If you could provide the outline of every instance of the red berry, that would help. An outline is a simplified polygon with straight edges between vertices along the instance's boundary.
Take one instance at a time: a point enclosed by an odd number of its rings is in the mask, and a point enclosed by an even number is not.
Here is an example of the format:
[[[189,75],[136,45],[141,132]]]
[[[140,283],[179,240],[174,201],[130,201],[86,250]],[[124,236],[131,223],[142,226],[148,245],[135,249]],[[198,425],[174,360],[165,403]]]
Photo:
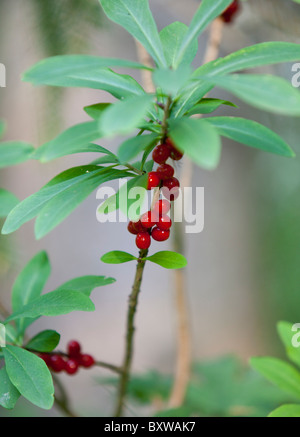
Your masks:
[[[70,358],[70,360],[69,358],[65,364],[65,371],[70,375],[72,375],[76,373],[79,367],[79,364],[77,360]]]
[[[160,179],[159,175],[155,172],[150,172],[148,175],[148,179],[147,190],[151,190],[153,188],[158,187],[160,183]]]
[[[163,144],[158,146],[153,150],[152,157],[155,163],[161,164],[165,163],[170,156],[170,149],[167,144]]]
[[[144,228],[149,229],[153,227],[158,221],[159,217],[158,216],[155,212],[151,211],[147,211],[141,218],[141,223]]]
[[[135,223],[131,221],[128,223],[128,227],[127,228],[130,233],[136,235],[138,234],[138,232],[135,227]]]
[[[224,22],[229,23],[231,23],[232,22],[235,15],[236,15],[240,8],[240,5],[239,0],[234,0],[229,7],[225,10],[221,16]]]
[[[171,139],[168,138],[166,141],[166,143],[170,150],[170,158],[176,161],[182,159],[183,155],[183,153],[178,150],[175,146]]]
[[[179,197],[180,192],[179,187],[176,186],[170,189],[167,187],[162,187],[162,192],[163,194],[168,200],[173,202],[175,200]]]
[[[50,364],[51,355],[46,353],[42,353],[38,355],[46,364],[48,367]]]
[[[163,187],[165,187],[169,189],[170,190],[176,187],[178,188],[180,187],[180,183],[178,179],[174,177],[172,177],[163,181]]]
[[[167,230],[171,228],[172,224],[172,221],[170,217],[166,215],[162,215],[159,220],[158,223],[158,225],[159,229],[163,230]]]
[[[64,359],[60,355],[54,354],[55,355],[51,355],[49,361],[49,366],[54,372],[58,373],[65,369],[66,363]]]
[[[137,247],[141,250],[145,250],[149,248],[151,244],[151,238],[148,232],[141,232],[140,234],[139,232],[136,238],[136,243]]]
[[[70,341],[67,346],[68,354],[71,357],[76,357],[80,355],[81,348],[80,344],[76,341]]]
[[[153,211],[158,214],[160,215],[164,215],[168,213],[170,211],[171,205],[169,201],[164,199],[162,199],[155,203],[155,204],[153,208]]]
[[[85,368],[89,368],[93,366],[95,363],[95,362],[94,358],[90,355],[86,354],[82,354],[80,357],[79,361],[79,365]]]
[[[171,166],[167,164],[161,164],[157,169],[156,171],[159,176],[161,180],[169,179],[169,178],[173,177],[174,173],[174,168]]]
[[[160,229],[160,228],[156,226],[152,231],[152,238],[155,240],[160,242],[165,241],[169,238],[170,234],[170,230],[166,230]]]

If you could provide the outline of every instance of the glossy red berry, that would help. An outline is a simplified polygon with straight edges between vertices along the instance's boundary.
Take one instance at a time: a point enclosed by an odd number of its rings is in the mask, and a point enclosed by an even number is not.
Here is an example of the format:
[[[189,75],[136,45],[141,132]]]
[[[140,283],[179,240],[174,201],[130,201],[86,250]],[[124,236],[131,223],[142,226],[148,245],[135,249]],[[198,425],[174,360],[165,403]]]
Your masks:
[[[180,193],[179,187],[177,186],[174,187],[169,189],[168,187],[162,187],[162,192],[163,194],[168,200],[173,202],[174,201],[179,197]]]
[[[79,361],[79,365],[85,368],[89,368],[93,366],[95,364],[95,360],[94,359],[91,355],[87,354],[82,354],[80,357]]]
[[[76,357],[80,355],[81,350],[81,346],[78,341],[72,340],[74,341],[70,341],[67,346],[67,349],[69,357]]]
[[[170,210],[171,209],[171,205],[169,201],[164,199],[160,199],[162,200],[157,201],[154,206],[153,209],[154,212],[160,216],[163,215],[167,214]]]
[[[138,231],[136,230],[134,222],[130,221],[128,224],[127,228],[130,233],[136,235],[138,234]]]
[[[65,370],[69,375],[73,375],[74,374],[78,371],[79,365],[78,361],[74,359],[70,358],[70,360],[69,358],[65,364]]]
[[[148,177],[147,190],[151,190],[151,189],[159,186],[160,182],[160,178],[157,172],[150,172],[149,174],[148,172]]]
[[[48,366],[50,366],[51,356],[51,355],[46,353],[42,353],[38,355],[46,364]]]
[[[170,230],[165,230],[161,229],[157,226],[153,228],[152,233],[152,238],[155,240],[160,242],[165,241],[169,238],[170,234]]]
[[[140,220],[143,227],[147,229],[149,229],[153,227],[158,221],[159,218],[155,211],[149,211],[142,215],[142,216]]]
[[[156,171],[159,176],[161,180],[165,180],[170,178],[173,177],[174,173],[174,169],[171,165],[165,164],[161,164],[157,169]]]
[[[170,190],[177,187],[178,188],[180,187],[180,183],[178,179],[174,177],[172,177],[163,181],[163,187],[165,187],[169,189]]]
[[[240,9],[240,5],[239,0],[234,0],[229,7],[225,10],[221,16],[224,22],[229,23],[231,23],[239,10]]]
[[[141,250],[145,250],[149,248],[151,244],[151,238],[148,232],[141,232],[140,234],[139,232],[136,238],[136,246]]]
[[[48,366],[55,372],[58,373],[65,369],[66,362],[65,361],[62,356],[55,354],[51,355],[50,357]]]
[[[152,157],[155,163],[161,164],[165,163],[170,156],[170,149],[168,145],[164,144],[158,146],[153,150]]]
[[[170,229],[172,225],[172,221],[170,217],[166,215],[162,215],[159,219],[158,224],[158,228],[162,230],[166,230]]]
[[[166,141],[166,143],[170,150],[170,158],[176,161],[182,159],[183,155],[183,153],[178,150],[174,144],[171,139],[168,138]]]

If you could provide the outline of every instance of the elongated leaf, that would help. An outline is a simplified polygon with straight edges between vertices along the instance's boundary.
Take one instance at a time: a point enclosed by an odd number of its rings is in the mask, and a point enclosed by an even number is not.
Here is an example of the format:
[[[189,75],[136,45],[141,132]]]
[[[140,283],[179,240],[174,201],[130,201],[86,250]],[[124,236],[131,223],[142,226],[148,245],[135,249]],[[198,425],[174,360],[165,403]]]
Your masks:
[[[111,67],[122,67],[144,69],[148,69],[150,68],[139,63],[127,60],[112,58],[104,58],[87,55],[65,55],[61,56],[55,56],[42,60],[25,72],[23,79],[24,81],[33,83],[35,85],[56,85],[60,84],[60,86],[77,86],[69,84],[75,81],[74,80],[79,73],[81,78],[80,79],[89,81],[88,72]]]
[[[138,127],[139,123],[141,123],[152,105],[153,96],[146,94],[145,95],[130,97],[111,106],[104,111],[99,121],[99,128],[104,136],[112,136],[116,134],[126,134]]]
[[[97,121],[92,121],[78,124],[69,128],[58,136],[58,137],[42,146],[35,152],[34,157],[40,159],[41,162],[47,162],[57,158],[71,154],[85,152],[101,152],[101,149],[98,148],[96,144],[90,144],[91,142],[96,140],[102,136]]]
[[[157,138],[157,134],[152,134],[148,135],[142,135],[130,138],[121,144],[118,151],[118,158],[121,163],[125,163],[130,161],[134,158],[142,151],[156,142]]]
[[[187,262],[186,258],[182,255],[178,253],[169,251],[162,251],[154,254],[146,258],[145,259],[152,262],[157,264],[167,269],[178,269],[186,267],[187,263]]]
[[[108,168],[104,168],[92,173],[85,178],[85,179],[60,192],[47,202],[47,203],[38,214],[35,224],[35,235],[38,240],[47,234],[59,224],[86,198],[100,185],[105,182],[128,176],[128,172]]]
[[[41,352],[51,352],[56,348],[59,343],[60,339],[60,333],[59,335],[56,331],[50,330],[46,330],[39,333],[34,337],[27,343],[26,348],[34,351]]]
[[[0,168],[16,165],[24,162],[28,160],[35,149],[30,144],[23,142],[9,141],[11,142],[4,142],[0,143]]]
[[[98,120],[101,116],[104,110],[111,106],[111,103],[99,103],[97,104],[96,104],[84,107],[84,110],[89,116],[95,120]]]
[[[239,71],[246,69],[272,64],[297,61],[300,59],[300,48],[299,44],[283,42],[264,42],[244,48],[225,57],[206,64],[197,69],[193,74],[194,78],[206,75],[213,76],[218,76]],[[192,83],[186,87],[176,105],[173,112],[177,116],[183,114],[192,107],[214,87],[212,85],[198,81],[200,83]]]
[[[191,74],[191,69],[189,65],[180,65],[176,70],[170,69],[156,69],[153,75],[153,79],[156,86],[162,89],[163,93],[169,95],[176,96],[178,92],[187,82]]]
[[[76,311],[83,311],[90,312],[95,310],[94,305],[87,295],[71,290],[65,290],[59,289],[41,296],[33,300],[22,308],[14,313],[6,319],[5,323],[25,317],[34,318],[41,316],[57,316],[67,314]]]
[[[7,374],[6,368],[5,367],[0,370],[0,406],[7,409],[13,409],[16,403],[20,396],[19,392],[16,388],[11,382]]]
[[[166,66],[166,62],[156,25],[149,7],[148,0],[113,0],[115,1],[107,0],[99,0],[105,13],[110,19],[123,27],[146,48],[157,64],[161,66]]]
[[[300,405],[294,404],[286,404],[288,405],[283,405],[272,412],[270,413],[268,417],[294,417],[300,417]]]
[[[85,276],[83,277],[75,278],[61,285],[58,289],[69,290],[77,291],[84,294],[89,297],[92,291],[96,288],[103,286],[109,285],[117,281],[113,278],[102,276]]]
[[[3,351],[5,359],[7,373],[12,383],[23,396],[35,405],[44,409],[49,409],[52,407],[54,399],[54,389],[51,374],[44,361],[32,353],[18,347],[8,345]]]
[[[221,147],[220,138],[215,128],[211,129],[212,126],[204,120],[183,118],[185,119],[171,120],[169,124],[170,128],[169,134],[177,147],[188,155],[195,163],[204,168],[209,169],[213,169],[218,165],[221,152]]]
[[[299,330],[298,332],[293,329],[293,324],[286,322],[282,321],[277,324],[277,328],[280,338],[283,343],[285,347],[286,353],[290,360],[298,366],[300,366],[300,349],[299,334]],[[296,340],[294,345],[293,338],[296,337],[295,340]]]
[[[229,76],[224,76],[216,78],[203,77],[202,79],[212,83],[228,91],[255,107],[272,112],[285,115],[300,116],[300,92],[296,89],[287,81],[281,78],[268,75],[249,75],[245,74],[241,75],[236,74]]]
[[[188,30],[188,26],[183,23],[179,22],[174,22],[164,28],[160,33],[160,37],[162,44],[165,56],[168,66],[175,68],[178,52],[182,44],[183,40],[186,35]],[[198,49],[198,43],[195,38],[188,47],[186,51],[183,56],[182,64],[190,64],[196,56]]]
[[[286,392],[300,398],[300,374],[294,367],[287,363],[281,360],[276,358],[266,357],[251,358],[251,364],[253,368],[259,372],[264,376],[270,381]]]
[[[190,116],[196,114],[209,114],[217,110],[220,106],[225,105],[237,108],[237,106],[233,103],[229,101],[225,100],[221,100],[212,98],[203,98],[201,101],[188,111],[187,111],[186,115]]]
[[[19,203],[19,199],[13,194],[6,190],[2,189],[0,189],[0,217],[6,217],[13,208]]]
[[[294,153],[287,143],[273,131],[257,122],[237,117],[211,117],[206,119],[206,121],[213,125],[218,130],[219,134],[229,138],[233,140],[258,149],[284,156],[291,157],[295,157]]]
[[[175,64],[176,68],[184,59],[185,54],[190,48],[194,41],[209,24],[217,17],[231,4],[232,0],[202,0],[201,4],[193,18],[190,24],[189,29],[184,38],[181,44],[176,57]]]
[[[126,252],[120,251],[112,251],[107,253],[101,257],[101,261],[108,264],[120,264],[125,263],[131,261],[137,260],[138,259],[134,256]]]

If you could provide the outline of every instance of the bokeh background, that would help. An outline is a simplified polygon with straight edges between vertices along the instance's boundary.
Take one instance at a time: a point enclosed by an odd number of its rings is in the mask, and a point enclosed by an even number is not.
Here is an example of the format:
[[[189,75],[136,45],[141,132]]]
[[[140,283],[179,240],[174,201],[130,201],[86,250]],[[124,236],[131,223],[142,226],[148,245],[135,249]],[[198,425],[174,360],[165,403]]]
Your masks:
[[[205,230],[199,235],[186,235],[188,294],[193,340],[193,356],[196,361],[233,353],[246,362],[255,354],[282,354],[275,327],[277,320],[300,322],[300,194],[299,157],[291,160],[264,153],[224,140],[221,163],[216,171],[209,172],[194,168],[193,186],[205,187]],[[53,138],[66,128],[89,119],[82,108],[89,104],[112,101],[109,95],[98,90],[76,89],[36,88],[21,81],[21,74],[40,59],[53,55],[82,53],[137,60],[136,46],[131,36],[104,16],[97,0],[0,0],[0,62],[7,66],[7,88],[0,88],[0,118],[7,121],[6,140],[23,140],[38,146]],[[96,210],[99,203],[94,193],[64,222],[41,241],[35,241],[32,221],[12,236],[0,236],[0,259],[1,301],[10,307],[10,289],[17,274],[31,257],[41,250],[47,250],[53,270],[45,291],[50,291],[71,278],[83,275],[98,274],[116,277],[117,283],[94,291],[93,297],[97,310],[94,314],[76,313],[67,316],[41,319],[29,328],[32,335],[45,328],[54,328],[61,333],[61,350],[71,338],[82,342],[85,351],[94,354],[98,359],[118,364],[123,354],[126,306],[135,268],[133,263],[116,266],[102,264],[100,258],[103,253],[116,249],[135,252],[134,238],[127,233],[125,224],[99,224],[96,220]],[[176,319],[174,309],[174,279],[171,273],[153,265],[147,265],[137,317],[134,370],[140,373],[155,368],[166,375],[174,372]],[[220,51],[221,56],[255,43],[274,40],[300,42],[300,6],[286,0],[247,0],[234,24],[225,28]],[[76,155],[43,165],[33,161],[0,172],[0,185],[23,199],[37,190],[55,175],[67,168],[92,161],[89,155]],[[73,407],[84,414],[110,415],[115,390],[95,383],[95,377],[108,375],[97,367],[89,372],[83,371],[75,378],[61,376],[71,394]],[[299,155],[300,123],[296,118],[278,116],[253,109],[219,90],[212,95],[233,100],[240,108],[239,114],[267,125],[283,137]],[[188,24],[198,5],[197,0],[150,0],[150,6],[160,29],[177,19]],[[292,79],[291,64],[285,64],[261,69]],[[56,411],[39,413],[27,403],[21,403],[15,415],[55,415]],[[207,39],[207,31],[199,41],[200,50],[194,62],[195,67],[201,64]],[[119,143],[109,140],[100,143],[116,151]],[[234,114],[234,108],[218,109],[218,114]],[[141,80],[139,71],[131,71],[135,79]],[[155,243],[152,251],[162,247]]]

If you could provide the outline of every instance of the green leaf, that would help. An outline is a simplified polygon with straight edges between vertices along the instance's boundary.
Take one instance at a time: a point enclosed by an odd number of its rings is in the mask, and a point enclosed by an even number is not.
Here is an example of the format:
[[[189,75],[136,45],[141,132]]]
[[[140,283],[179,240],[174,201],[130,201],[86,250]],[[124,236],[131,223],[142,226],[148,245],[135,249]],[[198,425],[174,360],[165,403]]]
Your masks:
[[[178,253],[169,251],[160,251],[150,256],[145,258],[148,261],[150,261],[163,267],[167,269],[180,269],[186,267],[187,263],[187,262],[186,258],[182,255]]]
[[[243,74],[241,75],[236,74],[229,76],[223,76],[216,78],[211,78],[208,76],[203,76],[202,80],[210,82],[230,92],[252,106],[268,111],[285,115],[300,116],[300,94],[298,90],[293,87],[289,82],[281,78],[268,75],[253,75]]]
[[[19,199],[13,194],[6,190],[2,189],[0,189],[0,217],[6,217],[13,208],[19,203]]]
[[[86,152],[94,152],[101,153],[101,147],[90,143],[98,139],[102,136],[99,130],[99,125],[97,121],[92,121],[78,124],[69,128],[51,141],[46,143],[35,151],[34,158],[40,159],[41,162],[48,162],[54,159],[71,154]]]
[[[58,288],[59,289],[67,290],[71,290],[79,292],[89,297],[92,291],[96,288],[103,286],[109,285],[117,281],[113,278],[102,276],[85,276],[83,277],[75,278],[65,283]]]
[[[34,351],[41,352],[51,352],[56,348],[59,343],[60,339],[60,333],[59,335],[56,331],[50,330],[45,330],[41,332],[40,332],[27,343],[26,348]]]
[[[51,374],[44,361],[32,353],[18,347],[8,345],[3,351],[5,359],[7,373],[12,383],[23,396],[35,405],[44,409],[51,409],[54,401],[54,389]]]
[[[297,346],[299,342],[299,346],[297,348],[293,343],[293,338],[296,334],[299,339],[299,336],[293,328],[293,324],[292,324],[288,322],[282,321],[277,324],[277,329],[281,340],[285,347],[286,353],[290,360],[298,366],[300,366],[300,343],[298,340],[297,342]]]
[[[150,69],[142,64],[131,61],[114,58],[105,58],[87,55],[64,55],[62,56],[55,56],[42,60],[25,72],[23,79],[25,81],[37,85],[74,86],[84,86],[79,83],[86,81],[86,86],[88,86],[89,81],[92,89],[94,85],[89,72],[95,73],[100,71],[104,68],[115,67],[120,67],[144,69]]]
[[[143,120],[152,104],[153,97],[152,95],[144,94],[145,95],[129,97],[126,99],[111,106],[104,111],[99,121],[99,128],[103,135],[104,136],[112,136],[116,134],[127,134],[134,130]]]
[[[35,149],[30,144],[23,142],[9,141],[11,142],[4,142],[0,143],[0,168],[16,165],[24,162],[28,160]]]
[[[252,358],[250,362],[253,368],[259,372],[264,376],[270,381],[286,392],[300,398],[300,373],[293,367],[289,364],[281,360],[276,358],[266,357],[258,357],[256,358]]]
[[[164,28],[160,33],[160,37],[162,44],[165,56],[168,66],[175,68],[176,59],[184,38],[186,35],[188,30],[188,26],[180,22],[174,22]],[[182,60],[182,64],[190,64],[196,56],[198,49],[198,43],[195,38],[188,47],[184,55]]]
[[[139,0],[138,2],[135,0],[99,0],[105,13],[110,19],[124,28],[143,45],[159,66],[166,66],[166,62],[156,25],[149,7],[148,0]]]
[[[0,136],[1,138],[4,134],[6,129],[6,123],[2,120],[0,120]]]
[[[101,261],[108,264],[120,264],[125,263],[131,261],[137,260],[138,259],[134,256],[126,252],[120,251],[112,251],[107,253],[101,257]]]
[[[0,370],[0,406],[7,409],[13,409],[16,403],[20,396],[19,392],[16,388],[11,382],[7,374],[6,368],[5,367]]]
[[[233,140],[264,151],[269,152],[288,157],[293,157],[296,155],[285,141],[273,131],[257,122],[237,117],[228,117],[212,117],[204,119],[215,127],[220,135],[227,137]]]
[[[170,69],[156,69],[153,74],[153,80],[157,87],[160,87],[165,94],[175,96],[178,92],[186,83],[191,75],[191,70],[190,65],[180,65],[176,70]]]
[[[206,169],[214,169],[218,165],[221,152],[221,147],[220,138],[215,128],[212,129],[212,126],[204,120],[183,118],[183,119],[170,120],[169,124],[170,130],[169,134],[177,147],[184,152],[198,165]]]
[[[50,317],[68,314],[75,311],[83,311],[90,312],[95,310],[94,305],[87,295],[71,290],[65,290],[59,289],[41,296],[33,300],[27,305],[15,312],[5,320],[5,323],[25,317],[34,318],[42,316],[46,316]]]
[[[111,103],[99,103],[93,105],[87,106],[83,108],[86,113],[92,118],[95,120],[98,120],[101,116],[103,112],[106,109],[110,106],[111,106]]]
[[[119,162],[124,163],[131,161],[134,158],[142,151],[153,144],[157,141],[157,134],[150,134],[148,135],[141,135],[134,137],[130,138],[121,144],[119,148],[118,153]]]
[[[210,0],[202,0],[202,1],[190,24],[189,28],[181,44],[176,57],[175,64],[175,68],[184,60],[185,54],[189,51],[191,46],[205,28],[229,6],[232,2],[232,0],[214,0],[213,2]]]
[[[268,417],[300,417],[300,405],[294,404],[285,404],[287,405],[283,405],[271,412]]]
[[[203,98],[192,108],[188,111],[187,111],[186,115],[190,116],[196,114],[209,114],[217,110],[220,106],[225,105],[237,108],[237,106],[233,103],[229,101],[225,100],[221,100],[212,98]]]

